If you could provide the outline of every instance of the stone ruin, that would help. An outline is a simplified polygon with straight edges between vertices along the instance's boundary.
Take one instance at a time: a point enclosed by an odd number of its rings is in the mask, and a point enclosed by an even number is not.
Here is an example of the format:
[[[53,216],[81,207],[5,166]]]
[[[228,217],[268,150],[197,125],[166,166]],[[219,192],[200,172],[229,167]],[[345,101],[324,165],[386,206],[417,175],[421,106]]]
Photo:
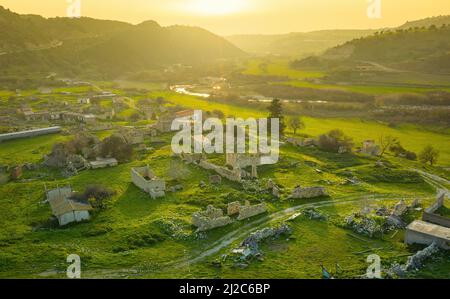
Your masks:
[[[402,229],[406,227],[406,223],[402,220],[402,216],[410,210],[418,206],[419,202],[416,198],[409,207],[404,200],[399,201],[391,210],[385,207],[380,207],[375,209],[370,207],[365,207],[358,213],[354,213],[345,218],[345,226],[351,229],[355,232],[372,238],[373,237],[378,236],[390,231],[397,229]],[[376,221],[374,215],[382,218],[384,222]]]
[[[255,205],[250,205],[250,203],[246,201],[245,205],[242,205],[238,202],[233,202],[228,204],[227,211],[228,216],[232,216],[237,214],[237,220],[243,220],[263,213],[267,212],[267,208],[265,204],[263,203]]]
[[[381,154],[380,153],[381,151],[379,146],[375,144],[375,141],[373,140],[368,140],[364,141],[361,148],[360,153],[367,155],[373,156],[377,156]]]
[[[247,154],[231,153],[227,153],[226,156],[226,163],[234,169],[243,169],[249,167],[251,167],[251,172],[249,176],[252,178],[258,178],[257,166],[261,165],[261,155],[259,154]]]
[[[325,188],[323,187],[308,187],[302,188],[301,186],[297,186],[293,191],[291,196],[290,197],[290,198],[295,199],[306,199],[320,197],[324,196],[328,196],[328,194]]]
[[[258,257],[262,254],[259,248],[259,244],[265,240],[270,239],[276,239],[283,235],[289,235],[292,233],[292,229],[288,225],[284,223],[280,225],[275,227],[267,227],[257,231],[253,233],[243,241],[240,245],[240,247],[232,250],[233,253],[241,255],[240,260],[244,261],[249,259],[253,257]]]
[[[144,142],[144,132],[139,129],[132,127],[121,127],[119,130],[118,134],[122,135],[122,136],[128,144],[132,145],[136,145],[143,144]]]
[[[229,216],[224,216],[222,209],[214,208],[212,205],[208,205],[207,209],[204,211],[197,212],[193,214],[192,218],[192,222],[194,226],[196,226],[198,231],[205,231],[216,228],[228,225],[233,222]]]
[[[137,167],[131,169],[131,175],[132,181],[136,186],[150,195],[152,199],[160,198],[165,196],[166,184],[164,180],[157,177],[151,170],[148,165],[144,167]]]
[[[214,208],[211,204],[207,207],[206,211],[202,211],[194,213],[192,217],[192,221],[193,225],[197,227],[199,231],[205,231],[216,228],[220,227],[225,226],[233,222],[233,219],[230,217],[237,215],[236,219],[239,221],[264,213],[268,210],[267,209],[264,203],[255,205],[251,205],[248,201],[244,206],[237,202],[233,202],[228,204],[227,211],[227,215],[224,215],[223,211],[218,208]]]
[[[422,220],[439,225],[446,227],[450,227],[450,218],[438,214],[437,212],[440,208],[445,206],[445,199],[448,198],[448,194],[449,193],[444,190],[440,190],[438,193],[436,200],[430,207],[426,208],[423,214],[422,219]]]
[[[272,179],[269,179],[267,182],[266,188],[271,192],[274,197],[279,198],[280,198],[281,194],[280,195],[281,191],[279,187],[278,187],[276,183],[274,183]]]

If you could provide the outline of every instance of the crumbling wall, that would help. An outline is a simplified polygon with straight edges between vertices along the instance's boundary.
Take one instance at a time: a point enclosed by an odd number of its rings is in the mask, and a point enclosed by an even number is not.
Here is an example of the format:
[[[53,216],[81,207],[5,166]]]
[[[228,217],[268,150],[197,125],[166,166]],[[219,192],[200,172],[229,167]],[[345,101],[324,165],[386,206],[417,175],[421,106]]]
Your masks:
[[[450,228],[450,218],[446,217],[436,214],[435,213],[440,207],[444,206],[444,201],[446,197],[446,193],[447,192],[443,191],[438,194],[436,202],[431,206],[424,211],[423,213],[422,220]]]
[[[165,181],[156,177],[151,171],[147,165],[146,167],[134,168],[131,169],[131,173],[132,181],[137,187],[150,194],[153,199],[165,196],[165,192],[166,186]]]

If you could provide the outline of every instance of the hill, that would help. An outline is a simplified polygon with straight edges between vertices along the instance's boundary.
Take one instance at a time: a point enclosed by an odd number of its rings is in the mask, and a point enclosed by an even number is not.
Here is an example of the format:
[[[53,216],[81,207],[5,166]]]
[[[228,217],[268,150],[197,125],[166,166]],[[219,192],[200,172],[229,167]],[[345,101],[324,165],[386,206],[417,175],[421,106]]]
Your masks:
[[[245,53],[221,37],[200,28],[183,26],[162,27],[152,20],[136,25],[120,22],[87,18],[74,19],[70,18],[51,18],[47,19],[37,15],[20,15],[0,7],[0,68],[4,70],[41,71],[63,71],[67,73],[91,70],[117,74],[123,71],[131,71],[178,63],[193,64],[219,59],[236,57],[245,55]]]
[[[450,73],[450,26],[445,26],[437,27],[433,25],[427,28],[415,28],[391,30],[378,32],[371,36],[354,40],[328,50],[322,55],[318,57],[312,57],[293,63],[297,67],[316,66],[337,68],[337,67],[361,65],[361,63],[368,63],[374,68],[385,71],[417,71],[429,73],[433,73],[446,74]]]
[[[319,54],[327,49],[338,45],[350,40],[374,34],[375,30],[323,30],[304,33],[293,33],[277,35],[236,35],[225,37],[231,42],[240,48],[247,52],[257,54],[266,54],[285,55],[290,56],[294,55],[298,57],[315,54]]]
[[[397,28],[400,29],[421,28],[425,27],[427,28],[433,25],[437,27],[441,27],[443,25],[450,25],[450,17],[449,15],[445,15],[443,16],[436,16],[414,21],[410,21],[399,27]]]

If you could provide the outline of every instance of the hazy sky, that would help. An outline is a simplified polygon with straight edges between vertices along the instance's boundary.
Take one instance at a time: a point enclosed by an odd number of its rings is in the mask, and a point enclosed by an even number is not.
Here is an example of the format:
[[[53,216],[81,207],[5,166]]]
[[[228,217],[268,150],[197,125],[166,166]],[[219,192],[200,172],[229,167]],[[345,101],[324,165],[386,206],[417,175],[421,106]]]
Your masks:
[[[450,14],[450,0],[445,0],[0,0],[0,4],[18,13],[28,13],[39,14],[47,17],[56,16],[66,16],[70,1],[81,1],[81,15],[97,18],[119,20],[136,23],[152,19],[165,26],[175,24],[196,25],[223,35],[239,33],[280,33],[326,29],[360,29],[398,26],[409,20],[414,20],[431,16]],[[378,15],[375,2],[381,1],[381,16]],[[368,6],[372,8],[368,14]]]

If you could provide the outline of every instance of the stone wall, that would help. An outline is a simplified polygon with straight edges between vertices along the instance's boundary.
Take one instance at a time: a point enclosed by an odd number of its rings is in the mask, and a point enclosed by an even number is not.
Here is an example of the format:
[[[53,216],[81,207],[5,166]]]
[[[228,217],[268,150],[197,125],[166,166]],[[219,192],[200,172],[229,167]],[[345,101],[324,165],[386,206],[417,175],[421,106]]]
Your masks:
[[[291,198],[296,199],[315,198],[315,197],[328,196],[328,194],[325,188],[323,187],[307,187],[303,188],[299,186],[294,189],[292,193]]]
[[[199,231],[204,231],[224,226],[228,225],[232,222],[231,218],[223,215],[223,210],[212,207],[214,206],[209,205],[206,210],[194,213],[192,217],[192,221],[193,225],[197,227]]]
[[[239,169],[230,170],[224,167],[218,166],[214,164],[204,160],[202,160],[198,165],[203,168],[208,170],[212,170],[214,171],[221,176],[231,181],[237,182],[241,182],[242,178],[241,170]]]
[[[241,206],[240,208],[239,215],[237,219],[240,220],[246,219],[252,217],[266,212],[267,210],[266,205],[264,203],[260,204],[251,206]]]

